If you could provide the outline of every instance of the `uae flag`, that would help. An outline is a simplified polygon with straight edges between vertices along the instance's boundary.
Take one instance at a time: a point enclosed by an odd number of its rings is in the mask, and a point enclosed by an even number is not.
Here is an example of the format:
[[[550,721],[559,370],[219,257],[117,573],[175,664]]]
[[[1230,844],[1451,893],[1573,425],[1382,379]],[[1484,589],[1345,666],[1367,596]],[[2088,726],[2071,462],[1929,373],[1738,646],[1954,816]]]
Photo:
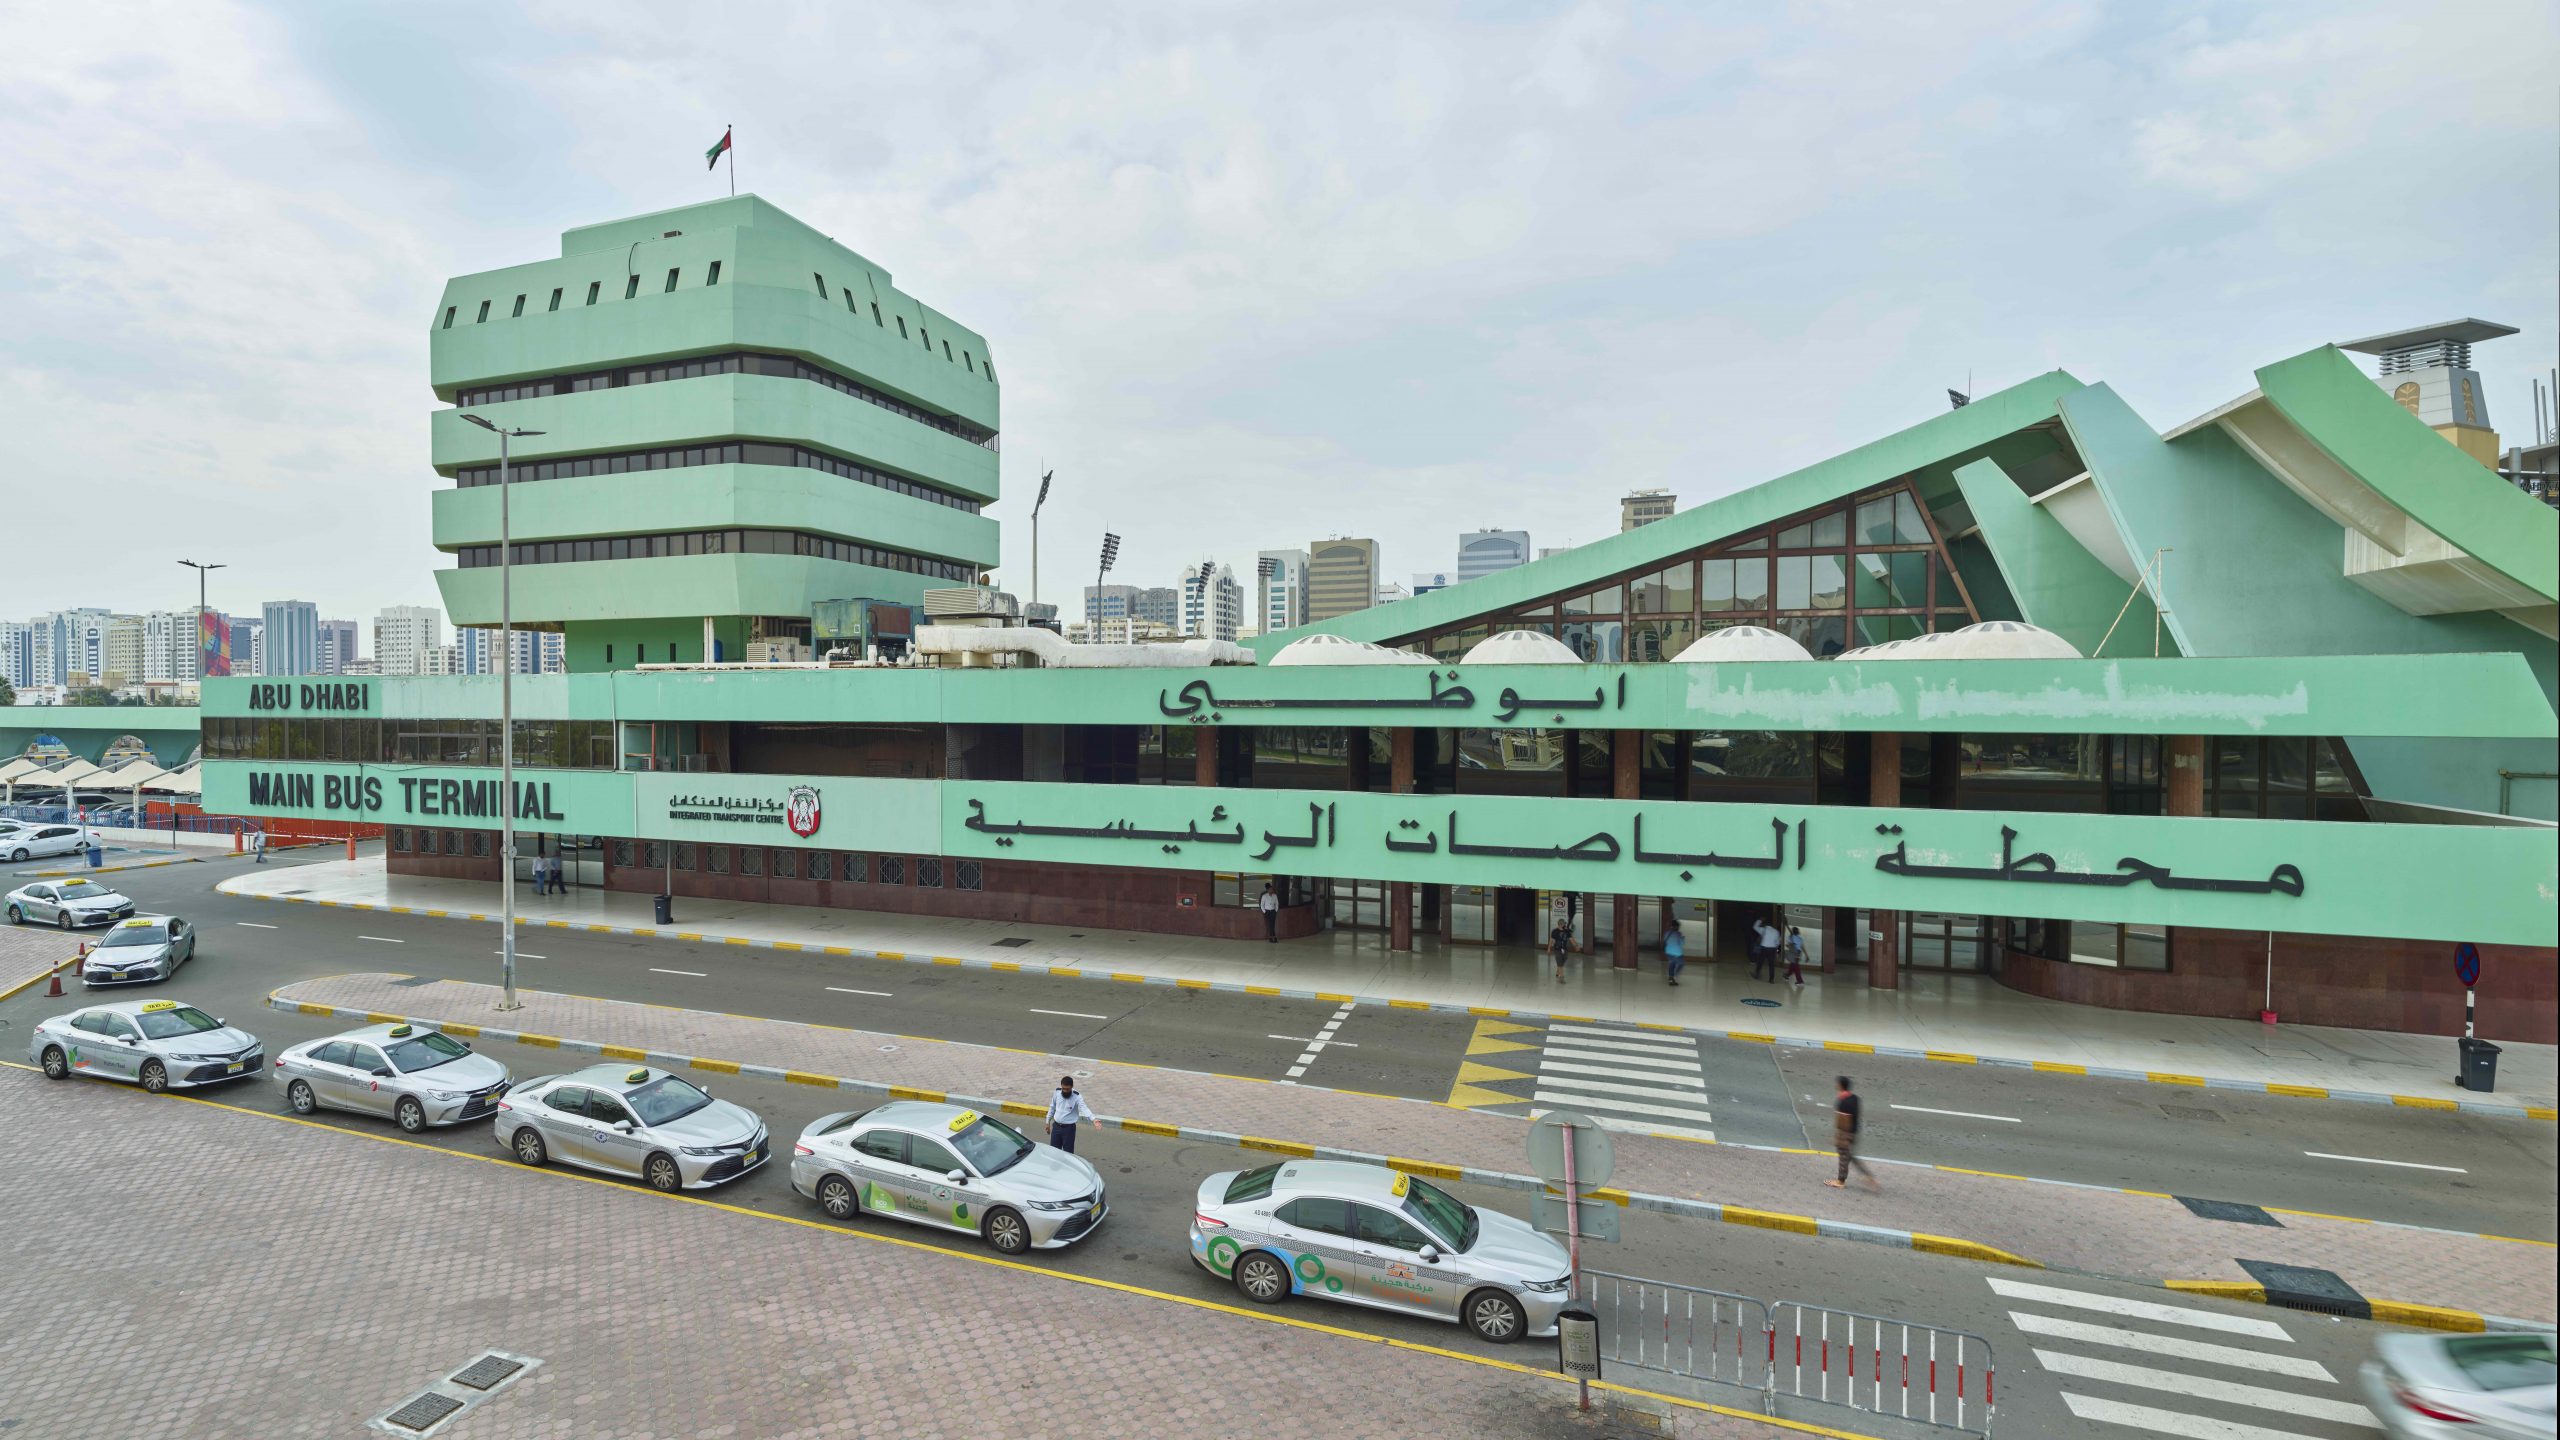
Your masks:
[[[731,132],[725,129],[722,138],[706,152],[706,169],[715,168],[720,157],[732,148]]]

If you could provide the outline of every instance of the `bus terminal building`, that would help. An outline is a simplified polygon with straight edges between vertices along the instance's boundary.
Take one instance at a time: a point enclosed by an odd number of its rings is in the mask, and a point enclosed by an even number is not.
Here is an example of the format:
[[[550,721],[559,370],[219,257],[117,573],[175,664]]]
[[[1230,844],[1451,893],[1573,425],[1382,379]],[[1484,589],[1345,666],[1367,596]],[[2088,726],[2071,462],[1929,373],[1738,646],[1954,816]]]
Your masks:
[[[2461,1025],[2453,946],[2475,942],[2500,978],[2484,1035],[2552,1042],[2560,913],[2554,713],[2560,522],[2426,413],[2327,346],[2259,368],[2227,406],[2163,432],[2102,385],[2050,372],[1804,468],[1574,551],[1236,647],[1066,646],[1046,631],[923,625],[909,664],[742,664],[748,646],[809,640],[816,609],[852,599],[908,608],[994,563],[1000,396],[987,340],[899,291],[882,268],[751,196],[569,231],[560,257],[451,281],[429,324],[439,580],[457,624],[498,623],[496,440],[461,414],[524,430],[507,476],[514,624],[564,632],[572,673],[513,681],[515,786],[500,786],[496,677],[391,677],[320,684],[205,683],[202,776],[208,811],[381,823],[391,875],[498,880],[501,815],[572,884],[636,893],[1258,940],[1265,885],[1280,898],[1280,943],[1351,930],[1389,952],[1474,945],[1528,968],[1553,930],[1619,967],[1656,966],[1665,923],[1683,923],[1693,958],[1737,953],[1752,921],[1799,925],[1830,982],[1894,988],[1915,969],[2102,1007],[2247,1017],[2272,993],[2287,1021],[2445,1033]],[[2457,326],[2405,344],[2435,346],[2420,384],[2462,384]]]

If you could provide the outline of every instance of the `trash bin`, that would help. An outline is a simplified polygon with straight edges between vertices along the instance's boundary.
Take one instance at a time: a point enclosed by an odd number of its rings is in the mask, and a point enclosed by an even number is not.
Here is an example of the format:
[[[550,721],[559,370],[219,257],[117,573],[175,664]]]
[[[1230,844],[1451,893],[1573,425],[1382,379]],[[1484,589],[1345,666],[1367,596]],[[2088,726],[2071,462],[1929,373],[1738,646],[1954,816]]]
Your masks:
[[[664,893],[653,896],[654,908],[654,920],[657,925],[663,926],[673,923],[672,910],[672,895]]]
[[[87,863],[90,868],[100,868],[103,864],[103,848],[92,842],[85,850]]]
[[[2460,1087],[2482,1093],[2494,1092],[2497,1061],[2501,1046],[2471,1037],[2462,1037],[2460,1041],[2460,1072],[2456,1080]]]

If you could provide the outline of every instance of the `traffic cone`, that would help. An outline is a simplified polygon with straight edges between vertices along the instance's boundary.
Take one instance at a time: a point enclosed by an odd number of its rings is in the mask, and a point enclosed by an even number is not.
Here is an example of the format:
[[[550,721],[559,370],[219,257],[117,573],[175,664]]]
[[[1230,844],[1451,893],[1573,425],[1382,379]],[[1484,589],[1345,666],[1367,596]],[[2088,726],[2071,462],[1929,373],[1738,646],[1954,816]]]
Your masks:
[[[62,998],[65,994],[61,979],[62,966],[58,964],[49,971],[49,986],[46,993],[48,998]]]

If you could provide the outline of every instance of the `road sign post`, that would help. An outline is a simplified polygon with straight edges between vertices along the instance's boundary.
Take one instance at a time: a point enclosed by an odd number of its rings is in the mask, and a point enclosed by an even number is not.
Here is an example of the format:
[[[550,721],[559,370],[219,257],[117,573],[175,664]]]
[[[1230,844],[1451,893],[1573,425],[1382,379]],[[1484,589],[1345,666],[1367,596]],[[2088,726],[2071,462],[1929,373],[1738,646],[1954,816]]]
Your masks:
[[[1532,1220],[1541,1230],[1554,1231],[1559,1219],[1567,1240],[1569,1263],[1568,1296],[1577,1301],[1581,1298],[1582,1188],[1603,1186],[1614,1172],[1614,1147],[1608,1135],[1592,1118],[1572,1112],[1551,1111],[1534,1119],[1527,1142],[1531,1164],[1545,1184],[1562,1189],[1562,1217],[1555,1215],[1552,1197],[1540,1196],[1533,1199]],[[1568,1359],[1567,1373],[1576,1373],[1582,1409],[1589,1410],[1589,1376],[1577,1373]],[[1618,1238],[1613,1215],[1604,1231],[1592,1234],[1595,1240],[1612,1241]]]

